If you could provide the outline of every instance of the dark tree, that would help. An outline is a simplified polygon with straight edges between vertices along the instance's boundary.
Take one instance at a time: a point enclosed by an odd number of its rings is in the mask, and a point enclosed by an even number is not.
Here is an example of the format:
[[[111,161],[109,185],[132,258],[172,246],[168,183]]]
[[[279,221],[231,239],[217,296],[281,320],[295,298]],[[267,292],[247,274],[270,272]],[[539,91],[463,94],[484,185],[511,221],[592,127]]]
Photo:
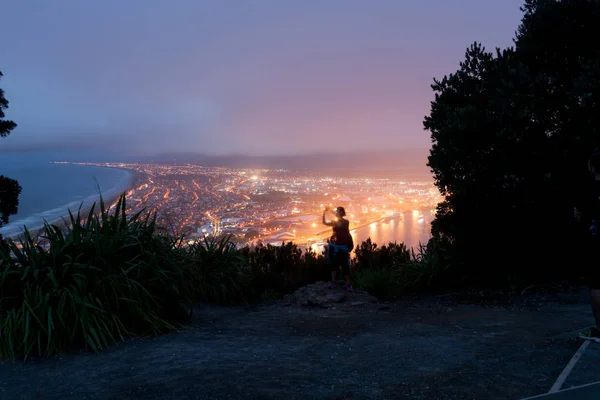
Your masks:
[[[18,198],[21,192],[21,188],[16,180],[11,179],[4,176],[0,175],[0,227],[8,222],[9,216],[17,213],[18,207]],[[8,108],[9,103],[4,96],[4,92],[0,87],[0,137],[7,137],[17,125],[12,121],[4,119],[5,115],[4,110]],[[0,80],[3,75],[0,71]]]
[[[567,268],[557,271],[563,276],[552,276],[553,264],[561,263],[576,275],[572,255],[577,253],[576,226],[571,215],[579,182],[586,177],[586,158],[598,142],[598,90],[600,43],[593,40],[600,32],[599,3],[592,0],[529,0],[523,7],[524,16],[513,48],[488,54],[478,43],[470,47],[458,71],[434,82],[432,88],[437,94],[423,125],[431,134],[432,146],[428,163],[438,187],[445,199],[438,207],[438,215],[432,226],[433,237],[449,239],[462,274],[476,284],[519,284],[567,276]]]
[[[600,77],[600,43],[594,39],[600,36],[600,2],[593,0],[528,0],[523,8],[524,14],[523,23],[519,28],[515,42],[519,58],[528,66],[531,76],[536,78],[536,95],[542,99],[535,111],[536,116],[553,142],[553,149],[560,149],[560,155],[568,157],[559,167],[581,169],[591,149],[598,147],[598,90],[598,81]],[[580,164],[574,164],[569,160],[573,157],[580,158]],[[567,171],[571,174],[575,171]]]

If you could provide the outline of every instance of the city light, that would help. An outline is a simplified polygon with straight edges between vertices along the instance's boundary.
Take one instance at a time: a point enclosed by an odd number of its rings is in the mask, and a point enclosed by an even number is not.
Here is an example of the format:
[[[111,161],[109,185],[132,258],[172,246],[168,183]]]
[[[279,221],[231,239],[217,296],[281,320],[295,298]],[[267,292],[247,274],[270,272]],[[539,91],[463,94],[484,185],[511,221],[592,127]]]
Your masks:
[[[345,207],[352,229],[374,230],[378,223],[402,218],[403,212],[410,212],[422,224],[425,220],[421,211],[434,210],[441,198],[431,181],[409,181],[398,179],[353,178],[335,179],[318,172],[294,172],[283,170],[214,168],[191,165],[136,164],[108,163],[78,163],[115,168],[124,168],[134,171],[136,178],[127,192],[128,212],[133,213],[144,210],[157,213],[157,225],[177,235],[184,235],[187,241],[201,240],[206,236],[230,235],[235,244],[244,245],[259,242],[280,245],[283,240],[293,240],[297,243],[323,241],[331,235],[331,228],[322,225],[322,215],[325,207]],[[318,248],[323,245],[311,243],[306,248]],[[330,211],[328,220],[337,221]]]

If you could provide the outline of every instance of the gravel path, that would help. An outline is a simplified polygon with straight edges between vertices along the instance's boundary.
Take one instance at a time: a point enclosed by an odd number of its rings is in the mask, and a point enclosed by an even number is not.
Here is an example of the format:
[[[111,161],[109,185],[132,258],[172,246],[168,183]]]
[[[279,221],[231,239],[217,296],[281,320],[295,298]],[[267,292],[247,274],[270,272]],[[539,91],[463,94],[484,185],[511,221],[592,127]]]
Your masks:
[[[180,332],[156,338],[130,341],[97,355],[80,353],[22,363],[0,362],[0,399],[308,399],[516,399],[547,392],[580,344],[575,332],[590,323],[589,307],[584,303],[527,307],[512,309],[422,301],[418,302],[399,302],[383,307],[356,307],[352,309],[315,309],[270,305],[252,310],[206,306],[199,309],[191,326]]]

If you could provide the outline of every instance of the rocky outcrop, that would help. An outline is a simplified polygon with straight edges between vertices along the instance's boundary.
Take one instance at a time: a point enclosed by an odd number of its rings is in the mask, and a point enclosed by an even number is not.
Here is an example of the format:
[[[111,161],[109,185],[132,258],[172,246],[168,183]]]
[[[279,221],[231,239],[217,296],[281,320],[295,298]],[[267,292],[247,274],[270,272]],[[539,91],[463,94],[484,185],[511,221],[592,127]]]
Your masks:
[[[366,292],[359,289],[354,289],[354,292],[346,292],[343,282],[339,282],[337,288],[329,288],[327,282],[316,282],[316,283],[302,287],[292,294],[285,297],[284,302],[289,305],[321,307],[328,308],[335,306],[354,307],[370,304],[377,304],[377,299]]]

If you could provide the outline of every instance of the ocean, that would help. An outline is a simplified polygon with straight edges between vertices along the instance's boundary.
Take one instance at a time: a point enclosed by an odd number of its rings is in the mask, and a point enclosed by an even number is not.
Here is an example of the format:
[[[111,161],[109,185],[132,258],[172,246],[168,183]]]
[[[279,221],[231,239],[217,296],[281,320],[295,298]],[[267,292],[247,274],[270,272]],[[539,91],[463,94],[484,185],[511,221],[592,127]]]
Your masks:
[[[12,236],[21,233],[24,225],[29,229],[35,229],[40,227],[44,220],[51,222],[66,216],[69,208],[75,213],[81,204],[85,207],[99,200],[99,187],[104,198],[108,200],[127,190],[133,177],[132,172],[119,169],[66,164],[51,164],[50,160],[61,161],[60,154],[34,153],[23,153],[19,154],[9,153],[0,153],[0,174],[12,179],[16,179],[23,189],[19,198],[18,213],[9,217],[9,223],[0,228],[0,233],[4,236]]]
[[[380,247],[391,242],[403,243],[409,248],[413,248],[416,252],[420,244],[426,245],[431,237],[431,221],[435,218],[435,214],[434,210],[423,210],[421,211],[410,211],[402,213],[402,218],[395,218],[381,222],[375,222],[371,224],[352,231],[353,240],[356,246],[369,238]]]

